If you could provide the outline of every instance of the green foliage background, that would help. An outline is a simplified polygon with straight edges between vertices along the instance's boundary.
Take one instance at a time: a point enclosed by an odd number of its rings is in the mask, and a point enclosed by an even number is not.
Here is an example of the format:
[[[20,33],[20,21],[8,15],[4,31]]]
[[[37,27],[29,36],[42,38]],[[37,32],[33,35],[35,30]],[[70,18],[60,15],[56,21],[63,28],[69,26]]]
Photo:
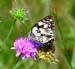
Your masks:
[[[3,1],[5,0],[0,0],[0,48],[2,48],[2,51],[0,51],[0,69],[75,69],[75,0],[7,0]],[[59,61],[58,60],[57,64],[50,64],[47,62],[43,60],[40,61],[36,63],[32,58],[30,59],[27,58],[23,60],[22,61],[20,56],[20,58],[16,58],[15,55],[16,52],[15,51],[10,49],[13,45],[14,40],[20,35],[22,35],[24,37],[25,35],[37,21],[44,17],[48,15],[50,15],[50,14],[54,16],[55,22],[55,27],[56,37],[54,45],[55,43],[55,45],[58,57],[57,57]],[[18,20],[17,19],[16,24],[12,29],[11,28],[12,26],[15,19],[14,18],[9,12],[12,8],[13,7],[17,7],[15,6],[19,7],[19,6],[29,11],[28,16],[28,20],[26,20],[24,25],[21,26],[21,22]],[[10,30],[10,28],[11,29],[11,33]]]

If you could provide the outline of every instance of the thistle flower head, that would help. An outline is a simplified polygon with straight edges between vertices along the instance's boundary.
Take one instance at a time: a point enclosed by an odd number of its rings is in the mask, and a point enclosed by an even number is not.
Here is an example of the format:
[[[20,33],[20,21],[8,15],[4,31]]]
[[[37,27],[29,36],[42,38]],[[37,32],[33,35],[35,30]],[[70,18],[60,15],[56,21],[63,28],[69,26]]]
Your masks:
[[[16,19],[23,20],[26,18],[26,14],[23,8],[22,9],[20,8],[13,8],[10,12],[12,16],[14,16]]]
[[[20,36],[19,38],[18,36],[18,40],[17,38],[14,43],[14,47],[10,48],[13,49],[15,49],[17,51],[16,56],[17,58],[21,53],[22,55],[22,59],[26,58],[27,56],[28,58],[33,57],[35,60],[36,58],[37,48],[35,47],[40,45],[40,43],[36,42],[35,42],[32,40],[28,38],[23,38]]]

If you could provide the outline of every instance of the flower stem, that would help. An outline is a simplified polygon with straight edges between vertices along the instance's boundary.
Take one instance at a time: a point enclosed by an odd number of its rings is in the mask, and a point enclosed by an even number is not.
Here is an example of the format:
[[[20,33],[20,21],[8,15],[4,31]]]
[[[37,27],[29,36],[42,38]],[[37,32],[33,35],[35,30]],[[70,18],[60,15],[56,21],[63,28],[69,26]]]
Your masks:
[[[56,22],[60,33],[61,39],[62,42],[65,49],[66,53],[68,57],[70,56],[67,50],[66,45],[64,41],[62,33],[61,28],[58,21],[57,15],[55,13]],[[72,69],[73,69],[71,62],[67,59],[69,64],[71,68]]]
[[[27,69],[34,69],[32,68],[42,60],[40,59],[38,60],[32,65]]]
[[[15,18],[13,25],[12,25],[10,30],[6,38],[5,39],[1,48],[0,51],[1,52],[3,48],[5,45],[5,44],[9,38],[13,29],[16,22],[16,20]]]
[[[20,56],[14,61],[16,62],[14,62],[12,67],[9,68],[12,69],[16,69],[17,63],[20,63],[18,62],[20,58]],[[20,64],[22,62],[21,60]]]

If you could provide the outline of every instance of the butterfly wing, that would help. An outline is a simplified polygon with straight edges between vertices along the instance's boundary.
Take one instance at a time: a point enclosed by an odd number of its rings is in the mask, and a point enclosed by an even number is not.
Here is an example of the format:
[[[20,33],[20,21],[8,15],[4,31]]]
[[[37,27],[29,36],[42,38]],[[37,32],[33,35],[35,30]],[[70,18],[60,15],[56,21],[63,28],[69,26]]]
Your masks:
[[[54,27],[55,29],[54,24],[54,19],[52,15],[48,15],[50,16],[47,16],[44,18],[38,21],[31,29],[31,30],[27,35],[28,37],[34,40],[38,41],[42,43],[46,43],[50,41],[53,41],[55,36],[54,31]]]

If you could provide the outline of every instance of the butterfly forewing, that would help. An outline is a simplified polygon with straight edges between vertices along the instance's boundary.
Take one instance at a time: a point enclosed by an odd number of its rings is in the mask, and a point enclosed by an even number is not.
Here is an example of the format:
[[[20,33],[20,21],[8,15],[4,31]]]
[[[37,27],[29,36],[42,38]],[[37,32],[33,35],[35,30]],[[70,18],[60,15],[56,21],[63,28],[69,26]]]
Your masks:
[[[48,15],[50,16],[47,16],[44,18],[40,20],[34,25],[29,33],[28,37],[29,37],[34,40],[38,41],[42,43],[44,43],[54,40],[54,35],[55,37],[54,31],[54,27],[55,29],[54,24],[54,19],[52,15]]]

